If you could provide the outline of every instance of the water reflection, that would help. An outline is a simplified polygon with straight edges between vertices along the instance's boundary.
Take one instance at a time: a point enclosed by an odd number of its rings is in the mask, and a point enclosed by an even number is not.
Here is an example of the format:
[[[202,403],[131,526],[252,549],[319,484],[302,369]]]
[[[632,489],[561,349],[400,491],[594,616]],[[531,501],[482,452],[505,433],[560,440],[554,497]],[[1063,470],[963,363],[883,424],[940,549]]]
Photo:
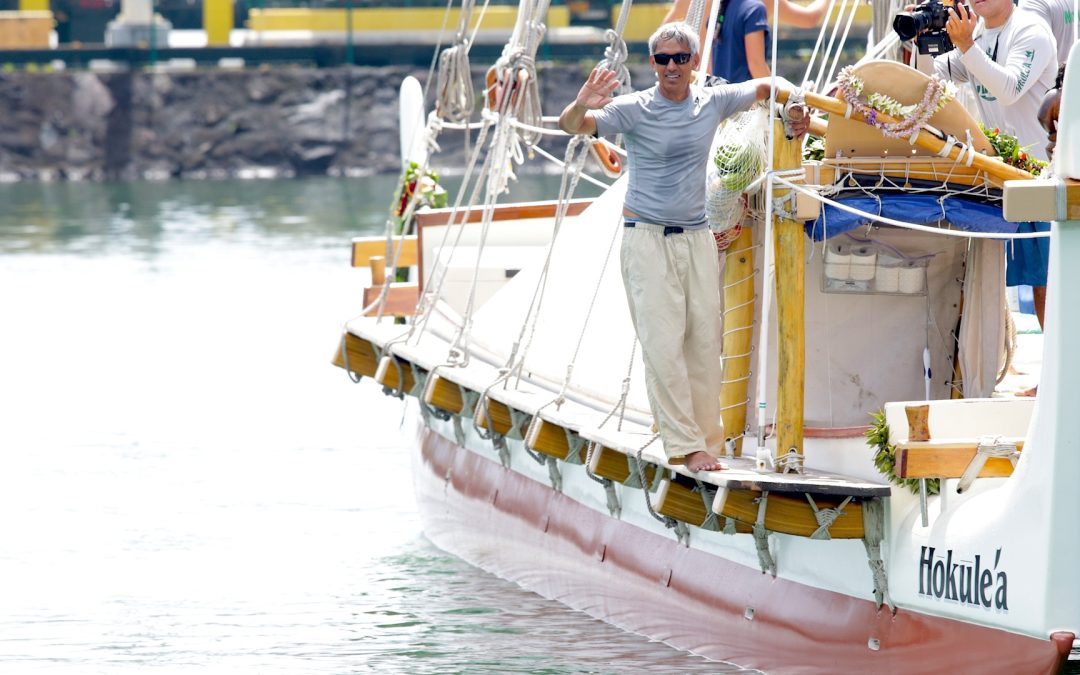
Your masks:
[[[324,178],[253,181],[210,181],[127,183],[36,183],[0,184],[0,203],[5,204],[5,214],[0,220],[0,253],[64,251],[83,254],[128,253],[142,257],[158,256],[167,245],[209,237],[222,241],[277,246],[301,243],[312,246],[341,247],[343,237],[383,233],[397,177],[373,176],[361,178]],[[512,184],[503,201],[545,199],[558,192],[558,177],[536,177]],[[461,177],[446,177],[443,182],[453,196],[461,186]],[[578,190],[579,196],[595,196],[597,189],[585,183]]]
[[[725,672],[729,670],[628,634],[522,590],[436,550],[423,538],[410,487],[408,445],[414,438],[399,403],[366,382],[355,385],[329,363],[343,321],[358,312],[366,272],[348,268],[348,237],[382,231],[392,177],[357,180],[131,184],[25,184],[0,186],[0,317],[0,375],[0,662],[10,672],[329,673],[519,673]],[[558,183],[528,187],[538,196]]]

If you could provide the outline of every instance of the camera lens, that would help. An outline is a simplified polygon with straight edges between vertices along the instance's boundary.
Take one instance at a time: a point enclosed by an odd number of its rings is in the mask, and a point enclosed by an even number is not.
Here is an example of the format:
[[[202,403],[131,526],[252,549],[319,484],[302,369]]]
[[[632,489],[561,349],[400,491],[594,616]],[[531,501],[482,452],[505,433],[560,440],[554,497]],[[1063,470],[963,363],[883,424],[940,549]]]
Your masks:
[[[894,18],[892,27],[900,39],[905,41],[913,39],[926,28],[928,22],[924,12],[917,9],[912,12],[900,12]]]

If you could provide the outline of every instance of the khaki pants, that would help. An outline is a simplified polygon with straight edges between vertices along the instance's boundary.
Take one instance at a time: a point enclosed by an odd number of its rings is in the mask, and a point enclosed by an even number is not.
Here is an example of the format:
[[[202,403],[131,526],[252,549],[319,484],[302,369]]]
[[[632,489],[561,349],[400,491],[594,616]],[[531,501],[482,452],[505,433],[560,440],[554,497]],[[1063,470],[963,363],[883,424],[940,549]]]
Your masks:
[[[699,450],[719,457],[723,450],[723,430],[720,412],[722,325],[718,253],[711,230],[704,228],[664,236],[662,225],[638,223],[633,227],[624,228],[621,252],[622,273],[631,315],[642,350],[648,398],[667,456],[675,460]]]

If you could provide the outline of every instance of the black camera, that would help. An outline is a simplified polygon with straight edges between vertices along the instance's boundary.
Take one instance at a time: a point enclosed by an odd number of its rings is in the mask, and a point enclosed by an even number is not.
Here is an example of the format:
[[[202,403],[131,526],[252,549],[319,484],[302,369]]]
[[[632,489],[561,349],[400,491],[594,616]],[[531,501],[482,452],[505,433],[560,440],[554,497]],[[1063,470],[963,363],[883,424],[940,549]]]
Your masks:
[[[952,50],[954,46],[945,29],[950,11],[958,11],[951,0],[928,0],[916,6],[911,12],[900,12],[894,18],[892,26],[900,39],[905,41],[915,39],[919,54],[930,54],[935,56]]]

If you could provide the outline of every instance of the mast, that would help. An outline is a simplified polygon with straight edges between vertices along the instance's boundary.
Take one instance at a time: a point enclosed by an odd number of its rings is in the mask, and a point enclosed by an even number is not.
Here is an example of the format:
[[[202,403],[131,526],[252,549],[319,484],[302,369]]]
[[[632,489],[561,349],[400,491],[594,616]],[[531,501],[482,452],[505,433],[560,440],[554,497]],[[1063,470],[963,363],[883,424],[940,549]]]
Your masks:
[[[775,265],[777,321],[777,403],[775,424],[776,438],[776,458],[780,459],[792,452],[801,457],[803,453],[803,433],[805,378],[805,235],[801,224],[774,211],[773,242]],[[801,168],[801,140],[786,138],[782,121],[773,121],[773,170],[780,172]],[[791,189],[778,185],[773,188],[774,202],[791,193]],[[783,471],[784,463],[776,462],[777,471]]]

